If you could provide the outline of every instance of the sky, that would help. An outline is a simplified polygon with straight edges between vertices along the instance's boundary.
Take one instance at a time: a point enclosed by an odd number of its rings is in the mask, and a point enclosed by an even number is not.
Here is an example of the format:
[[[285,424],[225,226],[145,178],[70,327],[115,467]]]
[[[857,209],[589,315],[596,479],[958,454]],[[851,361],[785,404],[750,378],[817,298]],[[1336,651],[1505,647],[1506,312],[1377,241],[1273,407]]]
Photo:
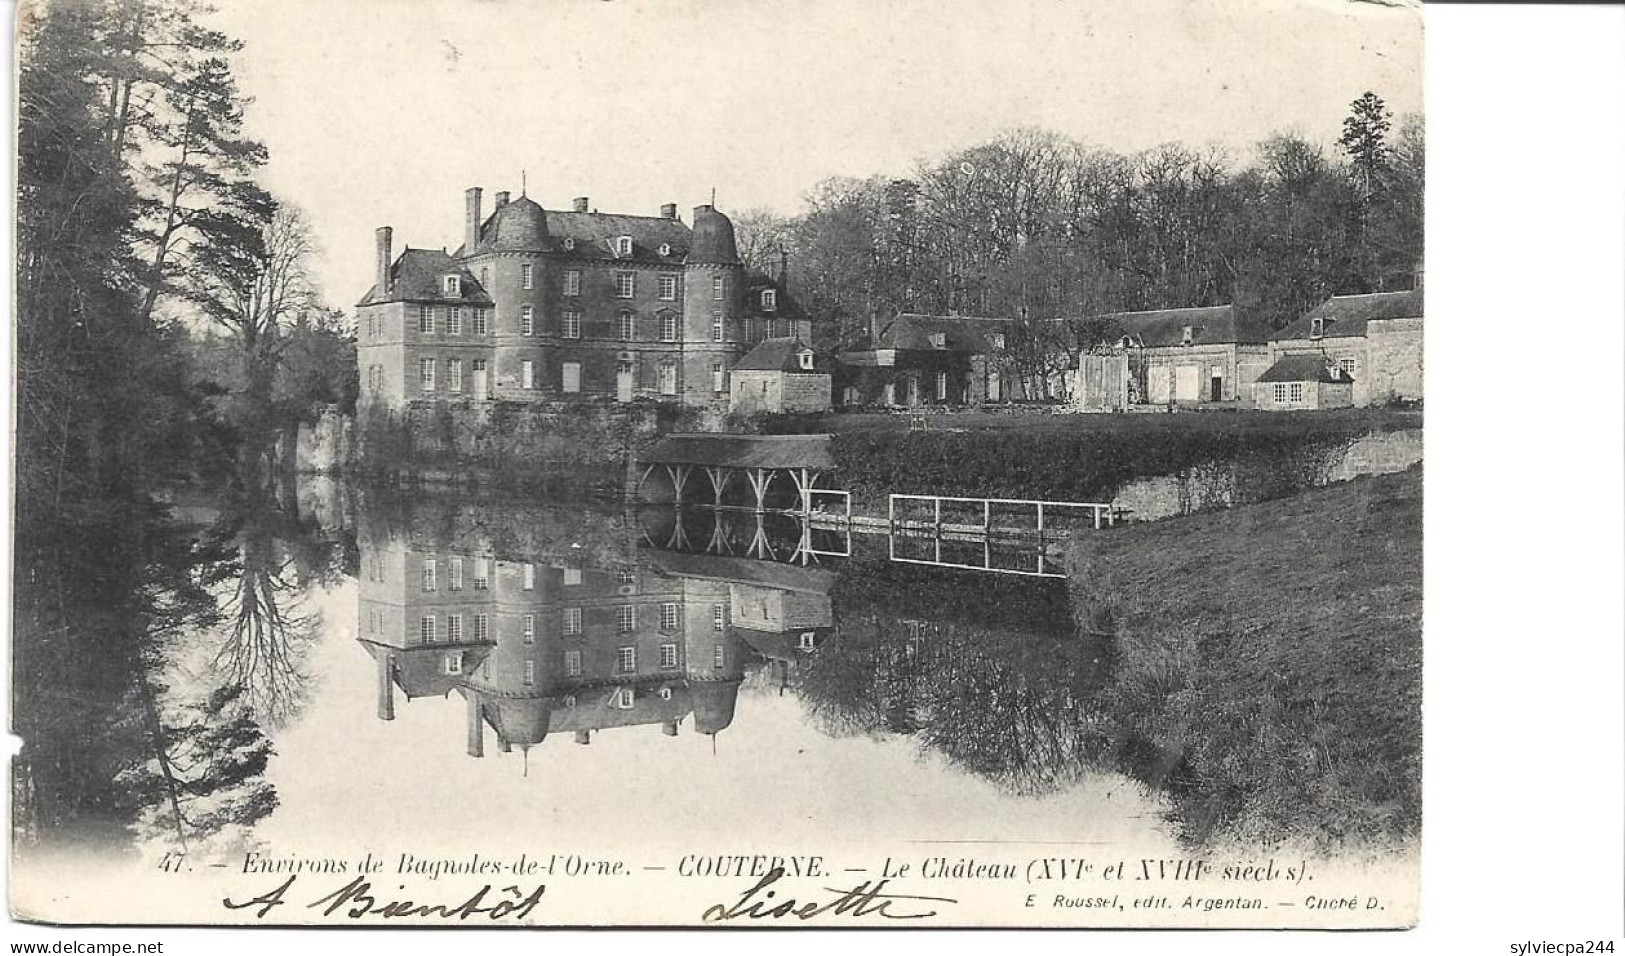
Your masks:
[[[1171,141],[1222,146],[1239,158],[1270,132],[1288,129],[1331,144],[1352,99],[1373,89],[1399,114],[1422,109],[1420,11],[1344,0],[1148,0],[1097,2],[942,0],[716,0],[660,3],[569,0],[219,0],[215,25],[246,42],[236,72],[252,102],[247,125],[270,148],[269,187],[307,212],[324,252],[316,272],[331,303],[347,309],[370,285],[375,227],[394,226],[396,247],[458,245],[465,188],[518,191],[556,209],[583,195],[602,211],[653,215],[666,202],[676,202],[684,218],[712,195],[725,212],[761,207],[793,215],[810,187],[831,176],[907,175],[916,165],[1022,125],[1047,128],[1092,145],[1128,152]]]

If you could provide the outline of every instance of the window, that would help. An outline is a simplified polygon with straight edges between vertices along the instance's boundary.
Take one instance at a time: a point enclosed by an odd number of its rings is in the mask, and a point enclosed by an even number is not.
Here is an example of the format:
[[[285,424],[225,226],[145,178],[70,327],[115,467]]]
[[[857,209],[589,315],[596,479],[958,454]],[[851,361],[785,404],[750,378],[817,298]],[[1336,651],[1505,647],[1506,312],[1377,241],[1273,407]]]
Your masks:
[[[678,663],[677,656],[677,645],[673,643],[660,644],[660,667],[664,669],[669,669],[677,667]]]
[[[713,645],[713,665],[714,669],[723,669],[726,665],[726,648],[720,644]]]
[[[563,584],[566,586],[578,586],[582,584],[582,570],[578,567],[565,567],[563,570]]]
[[[446,328],[447,334],[454,335],[461,335],[463,330],[463,309],[459,307],[447,309],[447,323]]]
[[[1005,342],[1005,337],[1003,333],[995,333],[990,336],[990,341],[993,348],[997,350],[1002,350],[1006,347]]]
[[[522,566],[522,589],[527,591],[534,590],[535,584],[535,564],[527,563]]]
[[[1289,384],[1289,401],[1292,403],[1302,403],[1304,399],[1303,392],[1303,383],[1294,382]]]
[[[489,267],[482,267],[480,273],[480,285],[488,287],[490,282],[490,272]]]
[[[437,641],[436,626],[436,620],[434,616],[430,615],[426,615],[421,618],[420,623],[420,640],[425,643],[433,643]]]
[[[634,691],[629,688],[624,688],[617,691],[615,699],[615,707],[619,709],[631,709],[634,705]]]
[[[565,662],[566,676],[575,677],[581,676],[582,672],[582,653],[578,650],[565,651]]]
[[[477,308],[472,310],[473,322],[473,333],[481,336],[489,334],[488,310],[483,308]]]
[[[453,557],[448,560],[448,589],[452,591],[460,591],[463,587],[463,559],[459,557]]]
[[[629,236],[621,236],[616,239],[615,247],[616,255],[623,257],[632,255],[632,238]]]
[[[670,700],[673,695],[672,689],[669,687],[662,687],[659,691],[659,695],[662,700]]]
[[[776,290],[770,289],[762,290],[761,297],[761,306],[764,311],[776,311]]]
[[[747,343],[756,342],[756,327],[754,319],[746,317],[744,324],[744,338]]]
[[[566,393],[579,393],[581,389],[581,364],[574,362],[564,362],[562,366],[562,391]]]
[[[623,311],[618,315],[617,332],[619,339],[626,341],[631,341],[635,339],[635,314],[629,311]]]
[[[719,604],[712,605],[712,622],[714,631],[720,631],[724,630],[726,617],[726,610],[725,605]]]
[[[658,298],[665,301],[672,301],[676,300],[677,282],[677,276],[670,274],[663,274],[658,277]]]
[[[564,285],[563,294],[567,296],[579,296],[581,287],[581,272],[578,270],[567,270],[564,276]]]
[[[423,560],[422,569],[422,590],[426,592],[431,592],[436,590],[436,561],[432,558],[427,558]]]
[[[582,622],[582,609],[578,607],[564,609],[563,629],[566,636],[575,636],[583,633]]]
[[[936,396],[938,401],[946,401],[948,394],[948,374],[944,371],[939,371],[936,375]]]
[[[534,315],[534,310],[532,305],[527,304],[521,306],[520,317],[520,331],[522,335],[530,336],[535,334]]]
[[[572,237],[565,237],[563,244],[565,251],[574,251],[576,244],[575,239]]]
[[[809,651],[816,648],[816,633],[811,631],[800,633],[798,641],[798,649],[805,651]]]
[[[462,359],[447,359],[447,368],[448,391],[459,394],[462,390]]]
[[[462,655],[458,653],[446,655],[444,661],[444,673],[447,675],[460,675],[462,672]]]
[[[677,391],[677,370],[675,362],[669,359],[662,362],[658,371],[658,383],[660,393],[664,395],[675,395]]]
[[[447,619],[447,637],[449,642],[454,643],[458,643],[462,641],[463,634],[462,629],[462,619],[461,615],[450,615]]]
[[[534,361],[529,359],[522,359],[520,365],[520,369],[521,387],[525,389],[535,389],[535,368]]]
[[[810,351],[803,351],[799,353],[799,360],[800,368],[804,370],[814,370],[814,354]]]
[[[726,374],[722,362],[712,363],[711,370],[713,385],[713,392],[719,394],[726,391]]]
[[[484,642],[489,640],[489,620],[488,615],[482,613],[474,615],[474,630],[473,637],[476,642]]]
[[[617,608],[617,622],[618,630],[623,633],[630,632],[635,629],[635,607],[628,605],[624,605]]]
[[[679,340],[679,328],[677,314],[666,312],[661,315],[660,324],[660,334],[662,342],[675,342]]]
[[[1338,360],[1337,367],[1341,372],[1344,377],[1353,379],[1357,366],[1357,361],[1353,358],[1343,358]]]
[[[615,272],[614,281],[616,296],[622,298],[632,298],[635,290],[635,275],[631,272]]]
[[[662,603],[660,610],[660,628],[667,631],[677,629],[679,621],[679,606],[675,603]]]
[[[666,257],[672,255],[672,246],[668,243],[663,243],[658,247],[659,255]]]
[[[719,301],[724,300],[726,292],[726,285],[725,276],[717,275],[713,277],[712,299]]]
[[[419,360],[420,372],[420,384],[423,392],[435,392],[436,366],[436,360],[432,358],[423,358]]]
[[[443,278],[443,289],[445,294],[454,296],[460,294],[460,278],[455,275],[448,275]]]
[[[941,349],[946,347],[946,334],[942,332],[929,333],[929,341],[933,348]]]
[[[580,339],[581,316],[579,311],[571,309],[563,311],[562,318],[562,336],[566,339]]]
[[[531,686],[535,684],[535,661],[531,660],[526,660],[523,665],[523,684],[527,686]]]
[[[636,648],[631,646],[624,646],[617,649],[617,670],[622,673],[629,673],[636,670]]]
[[[636,572],[630,568],[620,568],[617,573],[617,584],[624,586],[629,586],[636,583]]]
[[[722,342],[724,339],[724,325],[722,312],[720,311],[714,311],[712,315],[711,338],[713,342]]]
[[[577,703],[577,699],[575,695],[566,695],[563,699],[564,706],[567,708],[574,708]]]
[[[528,290],[534,288],[533,264],[525,263],[521,267],[522,288]]]
[[[1195,330],[1193,326],[1184,326],[1182,330],[1182,344],[1187,346],[1193,344]]]
[[[477,557],[474,561],[473,576],[473,589],[477,591],[487,590],[489,586],[489,575],[490,563],[488,559]]]
[[[533,614],[525,614],[522,620],[522,642],[527,645],[535,643],[535,618]]]
[[[435,329],[435,322],[434,309],[429,306],[420,306],[418,315],[419,319],[419,330],[421,334],[433,334]]]

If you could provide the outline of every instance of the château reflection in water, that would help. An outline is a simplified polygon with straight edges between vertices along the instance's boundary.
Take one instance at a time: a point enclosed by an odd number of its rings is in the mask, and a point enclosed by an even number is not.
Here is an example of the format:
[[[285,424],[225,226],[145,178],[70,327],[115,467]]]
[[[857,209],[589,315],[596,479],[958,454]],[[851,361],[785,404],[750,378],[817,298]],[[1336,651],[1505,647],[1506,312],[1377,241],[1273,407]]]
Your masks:
[[[406,507],[404,524],[376,511],[362,522],[358,642],[374,661],[378,719],[394,720],[399,706],[425,698],[458,698],[465,712],[467,755],[528,753],[551,739],[589,745],[600,732],[720,735],[751,716],[739,703],[746,680],[800,698],[806,717],[830,735],[909,734],[952,764],[1020,792],[1051,791],[1099,769],[1089,701],[1109,672],[1109,643],[1074,628],[1065,581],[1019,579],[897,562],[887,538],[811,527],[795,515],[648,506],[593,512],[577,508],[534,508],[522,522],[451,504],[422,501]]]

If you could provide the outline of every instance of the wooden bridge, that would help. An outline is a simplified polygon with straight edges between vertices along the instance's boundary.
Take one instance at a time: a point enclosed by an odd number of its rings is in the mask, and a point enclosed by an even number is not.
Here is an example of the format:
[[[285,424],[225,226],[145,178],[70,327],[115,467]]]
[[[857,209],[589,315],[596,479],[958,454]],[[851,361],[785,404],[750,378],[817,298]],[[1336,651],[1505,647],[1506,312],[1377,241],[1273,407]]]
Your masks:
[[[666,435],[641,459],[644,466],[637,490],[646,498],[663,491],[676,506],[697,505],[718,509],[807,515],[812,512],[815,499],[836,497],[845,499],[845,514],[850,519],[850,497],[847,492],[816,487],[820,477],[835,468],[828,435],[740,435],[707,433]],[[701,486],[695,474],[704,474],[711,494],[694,493]],[[651,478],[663,474],[666,480],[664,489],[651,484]]]

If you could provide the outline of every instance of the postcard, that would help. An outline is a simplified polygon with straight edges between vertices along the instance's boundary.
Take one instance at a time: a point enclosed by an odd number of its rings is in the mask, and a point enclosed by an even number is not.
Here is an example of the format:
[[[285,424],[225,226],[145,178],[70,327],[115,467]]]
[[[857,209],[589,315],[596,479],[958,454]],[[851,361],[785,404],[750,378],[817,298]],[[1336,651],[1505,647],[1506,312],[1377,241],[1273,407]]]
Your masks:
[[[19,9],[15,486],[10,909],[17,919],[68,924],[546,927],[1396,929],[1417,924],[1421,805],[1424,188],[1420,5],[1317,0],[847,4],[397,0],[28,0]]]

